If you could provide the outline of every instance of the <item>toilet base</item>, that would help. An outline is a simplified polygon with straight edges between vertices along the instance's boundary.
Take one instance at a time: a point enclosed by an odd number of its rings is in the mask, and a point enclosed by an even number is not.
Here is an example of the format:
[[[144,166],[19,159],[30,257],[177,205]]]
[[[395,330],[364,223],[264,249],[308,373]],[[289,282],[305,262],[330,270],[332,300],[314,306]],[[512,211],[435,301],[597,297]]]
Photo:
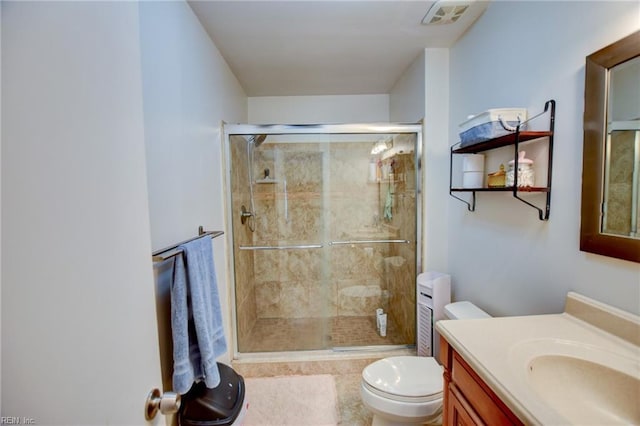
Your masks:
[[[430,402],[417,404],[413,403],[394,401],[371,392],[364,383],[361,383],[361,394],[363,405],[374,414],[373,419],[372,426],[395,426],[442,425],[442,412],[443,402],[441,398]]]
[[[371,426],[409,426],[413,425],[428,426],[442,426],[442,415],[440,415],[436,418],[429,422],[425,423],[403,422],[399,422],[384,418],[378,414],[374,414]]]

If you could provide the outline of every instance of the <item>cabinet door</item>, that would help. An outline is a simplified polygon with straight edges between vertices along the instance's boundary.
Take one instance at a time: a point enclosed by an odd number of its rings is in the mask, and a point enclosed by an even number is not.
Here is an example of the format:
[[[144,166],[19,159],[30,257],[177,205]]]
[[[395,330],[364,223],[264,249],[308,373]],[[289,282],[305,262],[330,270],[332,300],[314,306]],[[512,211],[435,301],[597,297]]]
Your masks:
[[[466,399],[460,392],[455,385],[451,384],[449,390],[448,406],[447,410],[450,414],[448,418],[448,426],[467,426],[484,425],[484,423],[473,409],[473,408]]]
[[[474,407],[477,417],[482,419],[493,426],[502,425],[506,426],[509,425],[520,424],[516,417],[508,410],[500,400],[488,387],[466,362],[460,357],[458,353],[454,353],[452,378],[458,392],[462,394],[469,403],[469,405]]]

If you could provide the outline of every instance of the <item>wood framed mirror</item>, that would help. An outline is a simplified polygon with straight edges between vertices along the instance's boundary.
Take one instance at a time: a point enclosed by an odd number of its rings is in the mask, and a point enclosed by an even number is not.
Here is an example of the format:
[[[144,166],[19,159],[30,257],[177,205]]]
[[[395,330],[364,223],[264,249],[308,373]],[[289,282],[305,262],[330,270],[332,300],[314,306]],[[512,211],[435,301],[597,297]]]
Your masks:
[[[640,92],[640,74],[625,78],[633,84],[621,93],[631,91],[631,112],[625,112],[626,117],[618,123],[611,113],[615,108],[616,97],[612,88],[612,77],[614,70],[640,68],[640,30],[586,57],[585,82],[584,136],[582,186],[580,250],[607,256],[636,262],[640,262],[640,235],[638,227],[640,208],[638,193],[640,169],[640,129],[634,130],[640,122],[640,99],[635,91]],[[627,181],[622,184],[615,184],[615,191],[620,191],[623,186],[625,191],[620,198],[629,199],[629,226],[623,224],[620,231],[607,224],[607,216],[617,216],[628,207],[611,201],[608,194],[613,191],[609,176],[622,174],[613,168],[618,161],[612,158],[612,147],[620,145],[617,141],[622,133],[629,146],[624,163],[631,169],[623,171]]]

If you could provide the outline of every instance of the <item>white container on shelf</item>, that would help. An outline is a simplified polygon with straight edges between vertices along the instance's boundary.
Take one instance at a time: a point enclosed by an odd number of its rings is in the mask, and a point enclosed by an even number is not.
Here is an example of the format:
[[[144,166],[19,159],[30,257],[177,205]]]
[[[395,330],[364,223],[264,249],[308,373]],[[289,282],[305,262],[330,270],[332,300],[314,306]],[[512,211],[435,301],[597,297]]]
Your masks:
[[[463,188],[482,188],[483,184],[484,172],[471,171],[467,172],[463,172]]]
[[[463,163],[462,167],[463,171],[463,188],[479,188],[483,187],[484,171],[484,164],[485,156],[482,154],[467,154],[463,156]]]
[[[490,109],[474,116],[470,116],[467,120],[459,125],[459,134],[462,148],[468,146],[494,138],[502,136],[515,131],[517,126],[527,120],[527,110],[524,108],[501,108],[499,109]]]
[[[378,167],[376,161],[372,159],[369,165],[368,181],[371,182],[376,182],[377,180],[377,171]]]
[[[518,156],[518,172],[517,170],[518,187],[533,187],[535,183],[535,176],[533,168],[533,160],[525,158],[525,151],[519,151]],[[515,175],[514,170],[515,164],[514,159],[508,162],[509,168],[506,173],[505,184],[508,188],[514,186],[515,180]]]
[[[465,154],[463,157],[463,172],[484,172],[484,162],[485,156],[482,154]]]

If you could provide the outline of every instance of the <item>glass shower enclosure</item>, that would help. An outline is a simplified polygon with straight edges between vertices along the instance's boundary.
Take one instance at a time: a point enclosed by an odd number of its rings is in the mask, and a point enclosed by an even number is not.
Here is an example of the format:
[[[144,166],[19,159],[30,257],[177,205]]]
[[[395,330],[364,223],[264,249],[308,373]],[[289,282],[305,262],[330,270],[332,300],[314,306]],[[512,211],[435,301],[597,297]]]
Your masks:
[[[226,170],[228,241],[234,245],[230,262],[232,267],[236,353],[314,350],[347,350],[386,346],[414,346],[416,337],[416,314],[415,279],[420,257],[420,190],[421,124],[370,124],[366,125],[254,126],[250,125],[224,125],[224,142]],[[378,308],[386,314],[386,324],[381,327],[377,317]]]

